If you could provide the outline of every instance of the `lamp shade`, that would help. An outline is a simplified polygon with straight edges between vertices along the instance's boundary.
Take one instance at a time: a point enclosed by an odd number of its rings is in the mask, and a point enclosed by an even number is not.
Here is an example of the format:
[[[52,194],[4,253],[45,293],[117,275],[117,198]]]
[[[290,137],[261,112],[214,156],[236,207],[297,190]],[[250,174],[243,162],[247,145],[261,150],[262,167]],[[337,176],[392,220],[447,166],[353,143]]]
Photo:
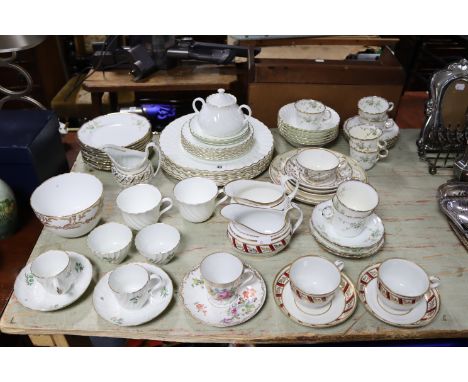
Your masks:
[[[32,48],[40,44],[45,40],[46,36],[19,35],[0,35],[0,53],[7,53],[20,51]]]

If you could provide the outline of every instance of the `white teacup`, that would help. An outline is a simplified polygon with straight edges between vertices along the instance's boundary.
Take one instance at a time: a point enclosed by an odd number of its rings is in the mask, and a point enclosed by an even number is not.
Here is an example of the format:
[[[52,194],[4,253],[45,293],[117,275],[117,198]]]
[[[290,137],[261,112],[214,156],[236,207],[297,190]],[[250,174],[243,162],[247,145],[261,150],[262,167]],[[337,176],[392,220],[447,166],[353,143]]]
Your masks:
[[[318,101],[310,99],[303,99],[294,103],[295,108],[300,122],[309,123],[318,123],[327,120],[331,118],[331,113],[324,104]]]
[[[366,225],[368,217],[372,214],[378,204],[379,200],[377,191],[371,186],[363,182],[354,180],[344,182],[338,186],[336,194],[332,199],[332,206],[327,206],[322,210],[322,214],[325,218],[330,219],[333,227],[337,234],[346,237],[354,237],[360,234],[364,229]]]
[[[345,264],[340,260],[335,261],[334,263],[324,258],[316,256],[306,256],[298,259],[292,264],[289,272],[290,284],[297,307],[312,308],[320,308],[328,304],[333,299],[335,292],[339,287],[341,279],[341,271]]]
[[[349,141],[350,147],[362,152],[375,152],[386,149],[387,145],[386,141],[382,140],[381,137],[383,133],[381,129],[375,126],[371,125],[357,125],[352,127],[349,131]]]
[[[126,309],[138,309],[142,308],[150,297],[154,296],[156,292],[163,288],[165,284],[161,277],[156,274],[151,274],[143,267],[137,264],[127,264],[118,267],[110,273],[108,281],[109,287],[114,294],[119,304]]]
[[[359,116],[365,119],[365,120],[374,122],[385,121],[389,118],[387,113],[393,110],[394,106],[393,102],[389,102],[385,99],[381,97],[375,96],[369,96],[363,98],[358,101]]]
[[[147,184],[138,184],[121,191],[116,200],[118,208],[121,210],[123,218],[128,226],[136,230],[140,230],[144,227],[158,222],[161,215],[171,209],[173,205],[172,199],[168,197],[163,198],[159,190],[154,186]],[[162,209],[161,208],[164,203],[168,203],[166,207]]]
[[[224,192],[221,188],[219,191],[216,183],[211,179],[200,177],[192,177],[180,181],[174,188],[173,193],[178,205],[179,211],[184,219],[190,222],[197,223],[203,222],[209,219],[212,215],[217,205],[223,202],[227,199],[227,195],[226,195],[216,202],[217,197]]]
[[[241,260],[229,253],[220,252],[209,255],[203,259],[200,265],[200,272],[206,289],[208,293],[209,301],[216,305],[226,305],[233,301],[236,297],[239,289],[251,283],[255,276],[252,270],[245,268]]]
[[[377,280],[379,300],[386,306],[391,309],[398,311],[407,311],[411,309],[422,299],[424,295],[429,289],[438,287],[440,283],[440,279],[435,276],[428,276],[424,270],[418,265],[408,260],[396,258],[385,260],[379,267]]]
[[[292,160],[296,162],[296,171],[299,178],[309,183],[332,182],[336,180],[337,174],[343,167],[345,165],[346,161],[337,157],[336,155],[326,149],[316,148],[303,150]]]
[[[388,157],[388,149],[383,149],[379,151],[373,152],[363,152],[350,147],[350,156],[357,161],[357,162],[363,169],[368,170],[372,168],[379,160]]]
[[[44,288],[49,293],[59,295],[67,293],[72,286],[75,280],[75,275],[73,272],[73,261],[69,255],[65,251],[57,250],[49,250],[38,256],[31,264],[31,272],[34,277]]]

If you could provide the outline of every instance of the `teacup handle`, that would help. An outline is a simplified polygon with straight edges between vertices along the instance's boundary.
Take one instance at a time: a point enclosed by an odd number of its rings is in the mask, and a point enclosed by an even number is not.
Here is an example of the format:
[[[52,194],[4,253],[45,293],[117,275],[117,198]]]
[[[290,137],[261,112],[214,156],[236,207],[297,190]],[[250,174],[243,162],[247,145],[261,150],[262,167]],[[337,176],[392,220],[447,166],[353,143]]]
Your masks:
[[[387,113],[388,112],[392,111],[394,107],[394,103],[393,102],[389,102],[389,108],[387,109]]]
[[[197,97],[197,98],[193,100],[192,105],[192,109],[193,107],[194,112],[198,114],[199,113],[201,109],[199,110],[197,109],[196,104],[197,102],[201,102],[202,104],[202,108],[205,103],[205,100],[203,98],[199,97]]]
[[[324,112],[324,118],[323,116],[322,120],[325,121],[330,119],[332,115],[330,110],[327,108]]]
[[[382,140],[379,140],[378,143],[378,148],[381,150],[387,149],[387,142]]]
[[[55,290],[58,295],[62,295],[64,292],[62,287],[59,282],[55,277],[53,280],[52,278],[52,283]]]
[[[216,199],[219,195],[224,194],[224,197],[223,197],[219,200],[216,202],[215,206],[217,206],[227,200],[228,196],[227,193],[226,195],[224,189],[219,189],[217,193]]]
[[[340,260],[336,260],[334,263],[337,268],[341,271],[343,270],[344,266],[344,262]]]
[[[159,216],[160,216],[169,210],[173,207],[173,202],[171,198],[167,197],[163,198],[161,201],[160,207],[161,206],[165,203],[169,204],[164,209],[160,210]]]
[[[429,277],[430,283],[430,287],[433,288],[437,288],[440,284],[440,278],[436,276],[431,276]]]
[[[334,212],[332,206],[326,206],[322,211],[322,216],[326,218],[327,219],[331,219],[333,216]]]
[[[287,196],[290,200],[291,201],[293,200],[297,193],[299,188],[299,183],[295,178],[288,175],[283,175],[280,180],[280,183],[283,189],[283,192],[286,193],[286,182],[289,181],[293,181],[295,185],[295,187],[293,191],[288,195]]]
[[[378,159],[382,159],[387,157],[389,153],[388,149],[384,148],[385,149],[380,149],[378,155]]]
[[[250,117],[251,117],[252,113],[251,108],[247,105],[243,104],[239,106],[238,110],[239,110],[241,113],[243,108],[244,109],[247,111],[247,116],[244,117],[244,125],[245,125]]]
[[[346,178],[347,179],[351,178],[350,177],[345,175],[344,170],[345,172],[345,167],[348,163],[345,157],[341,157],[339,160],[338,171],[339,175]]]
[[[391,128],[393,126],[394,122],[393,120],[389,118],[389,119],[386,120],[384,124],[384,127],[387,129]]]
[[[251,269],[247,268],[243,273],[241,277],[242,280],[240,285],[239,288],[240,289],[248,285],[254,280],[255,276],[255,274]]]
[[[150,275],[150,281],[148,282],[152,283],[148,291],[150,293],[151,297],[155,297],[155,293],[162,289],[165,285],[161,276],[158,275],[153,273],[153,274]]]
[[[295,222],[293,227],[292,230],[292,234],[294,234],[301,224],[303,220],[303,213],[301,209],[299,208],[297,204],[291,202],[291,207],[299,212],[299,215],[296,222]]]

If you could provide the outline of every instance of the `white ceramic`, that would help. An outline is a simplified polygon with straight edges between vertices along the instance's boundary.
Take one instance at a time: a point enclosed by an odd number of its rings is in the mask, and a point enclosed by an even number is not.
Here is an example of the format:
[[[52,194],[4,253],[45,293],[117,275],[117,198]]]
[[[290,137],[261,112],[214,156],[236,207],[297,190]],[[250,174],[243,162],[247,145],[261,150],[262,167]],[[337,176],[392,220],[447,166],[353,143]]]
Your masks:
[[[153,142],[151,142],[146,145],[145,151],[143,152],[109,144],[102,147],[102,150],[108,155],[112,162],[111,172],[112,172],[115,181],[121,186],[126,187],[142,183],[146,183],[159,172],[161,155],[159,147]],[[152,147],[157,153],[157,166],[155,170],[149,159],[149,148]]]
[[[96,286],[93,293],[93,305],[96,312],[105,320],[119,326],[134,326],[143,324],[152,320],[161,314],[168,307],[173,295],[173,285],[169,276],[160,268],[152,264],[142,263],[132,263],[143,267],[150,274],[158,275],[162,280],[163,287],[155,294],[150,297],[145,305],[138,309],[124,309],[118,302],[108,283],[111,272],[106,273],[99,281]]]
[[[266,167],[271,159],[273,151],[273,137],[269,128],[255,118],[251,117],[249,122],[252,126],[254,130],[254,145],[247,153],[240,157],[232,160],[215,162],[196,158],[186,152],[181,145],[181,130],[183,126],[194,114],[190,114],[177,119],[169,124],[162,132],[160,138],[160,145],[163,156],[162,168],[178,179],[183,179],[187,177],[198,176],[208,177],[216,181],[217,185],[223,185],[235,179],[244,178],[252,178],[260,174]]]
[[[167,264],[174,256],[178,248],[181,239],[179,231],[175,228],[167,224],[161,223],[157,223],[145,227],[136,235],[135,242],[136,247],[139,253],[155,264]]]
[[[117,264],[122,262],[126,257],[129,251],[133,237],[130,228],[122,224],[114,222],[110,222],[100,225],[91,231],[87,238],[87,244],[93,254],[98,257],[108,262]]]
[[[349,135],[349,140],[350,148],[363,152],[374,152],[386,149],[387,147],[387,143],[381,139],[383,133],[381,129],[375,126],[371,125],[356,125],[349,129],[348,133]]]
[[[321,308],[306,308],[301,305],[296,304],[295,295],[291,289],[290,276],[290,271],[291,265],[288,265],[278,273],[273,284],[273,293],[275,301],[281,311],[293,321],[304,326],[315,328],[333,327],[344,322],[351,317],[357,306],[357,294],[353,284],[347,275],[341,272],[341,280],[338,288],[332,297],[329,304]]]
[[[39,220],[49,230],[60,236],[67,238],[73,238],[85,235],[97,225],[101,216],[103,201],[103,186],[100,180],[94,176],[84,173],[72,172],[53,177],[45,181],[35,189],[30,200],[31,206]]]
[[[242,205],[243,204],[229,204],[222,209],[221,213],[223,217],[244,227],[249,230],[251,230],[253,234],[267,236],[276,234],[284,228],[288,220],[288,211],[292,208],[300,211],[299,207],[296,206],[285,211],[281,211],[274,209],[268,209]]]
[[[310,99],[303,99],[293,103],[297,114],[300,120],[308,124],[316,124],[327,120],[331,118],[331,113],[324,104],[318,101]]]
[[[320,234],[323,237],[332,243],[345,249],[348,249],[350,254],[355,248],[358,252],[363,249],[371,248],[380,243],[384,236],[384,226],[380,218],[374,213],[367,217],[364,228],[360,234],[352,237],[343,236],[336,229],[331,220],[326,218],[324,211],[331,207],[332,209],[332,201],[328,200],[317,205],[312,212],[310,223]]]
[[[344,157],[339,157],[329,150],[317,148],[301,150],[295,157],[291,158],[291,164],[295,171],[295,178],[307,182],[308,184],[312,184],[328,182],[334,182],[337,177],[337,173],[341,173],[343,168],[346,164]],[[294,174],[288,174],[292,176]]]
[[[328,119],[324,119],[317,123],[306,123],[299,117],[296,109],[294,103],[290,103],[281,107],[278,113],[278,127],[292,137],[301,137],[305,139],[309,145],[315,145],[315,142],[325,144],[321,141],[329,141],[331,137],[336,137],[337,130],[340,120],[338,113],[330,107],[326,106],[326,114],[330,113],[331,117]]]
[[[218,89],[218,92],[207,97],[206,102],[201,98],[196,98],[192,104],[193,109],[198,115],[198,120],[203,131],[208,135],[215,137],[230,137],[238,135],[246,125],[252,113],[249,106],[245,105],[238,106],[236,97],[229,93],[225,93],[225,89]],[[200,110],[196,106],[197,102],[201,102],[202,106]],[[243,108],[248,112],[247,116],[242,112]]]
[[[387,157],[389,152],[385,149],[379,151],[373,152],[363,152],[350,147],[350,155],[362,168],[366,170],[370,170],[379,160]]]
[[[431,289],[437,288],[440,284],[440,279],[435,276],[428,276],[424,270],[418,265],[406,259],[393,258],[383,261],[378,270],[377,284],[379,297],[384,304],[391,309],[397,311],[409,311],[422,300],[424,295]]]
[[[14,292],[16,297],[21,304],[27,308],[39,311],[53,311],[64,308],[76,301],[79,297],[83,295],[92,280],[93,272],[92,266],[88,259],[84,256],[75,252],[67,251],[68,254],[72,261],[72,271],[75,275],[73,285],[67,292],[62,294],[50,293],[38,282],[31,272],[31,263],[26,265],[20,272],[17,277],[14,286]]]
[[[73,261],[66,251],[56,250],[50,250],[43,253],[33,260],[30,266],[31,272],[37,282],[39,282],[48,293],[61,295],[67,293],[72,286],[76,275],[73,271]]]
[[[393,102],[389,102],[385,99],[381,97],[375,96],[369,96],[361,99],[358,102],[359,115],[363,118],[368,121],[385,121],[388,117],[387,113],[393,110],[394,106]]]
[[[190,222],[197,223],[203,222],[209,219],[215,211],[216,206],[220,204],[226,200],[228,196],[224,195],[221,199],[216,200],[224,191],[218,188],[215,182],[211,179],[200,177],[191,177],[183,180],[176,184],[173,193],[178,206],[179,211],[183,218]]]
[[[344,264],[341,260],[337,260],[333,263],[326,259],[316,256],[304,256],[294,261],[291,265],[289,274],[290,280],[290,285],[297,305],[306,309],[316,309],[321,308],[329,304],[333,298],[341,280],[341,274]]]
[[[123,308],[131,310],[141,309],[147,302],[150,298],[158,296],[165,284],[162,278],[159,274],[149,272],[145,267],[135,263],[130,263],[118,267],[111,272],[108,279],[108,285],[115,297],[117,301]]]
[[[147,184],[139,184],[123,190],[119,194],[116,200],[117,205],[121,212],[125,223],[130,227],[136,230],[140,230],[146,226],[152,224],[157,223],[161,215],[171,209],[173,205],[172,199],[168,197],[163,198],[159,190],[154,186]],[[160,209],[164,204],[168,205],[164,208]]]
[[[211,146],[222,146],[235,144],[246,139],[249,135],[253,134],[251,125],[248,122],[241,131],[236,135],[228,137],[216,137],[208,135],[203,130],[200,125],[198,117],[196,113],[188,122],[188,127],[192,136],[198,141]]]
[[[200,273],[200,267],[198,266],[191,271],[187,273],[182,282],[180,289],[180,295],[185,309],[193,318],[202,323],[210,326],[219,327],[229,327],[241,324],[247,321],[256,315],[264,304],[267,293],[265,283],[261,275],[249,265],[245,265],[245,268],[250,270],[253,275],[252,282],[238,289],[235,297],[229,305],[214,305],[208,297],[206,289],[205,283]]]
[[[82,125],[77,134],[79,141],[92,148],[101,149],[104,145],[111,144],[123,147],[129,146],[141,140],[151,132],[151,125],[147,119],[141,116],[131,113],[111,113],[106,115],[100,116]]]
[[[374,264],[364,269],[359,277],[357,288],[359,292],[358,294],[365,308],[374,316],[381,321],[393,326],[405,328],[415,328],[425,326],[433,322],[439,311],[441,305],[439,293],[436,288],[430,288],[419,301],[408,311],[401,311],[392,309],[383,303],[379,295],[377,281],[380,264]]]
[[[353,127],[357,125],[368,124],[376,126],[381,129],[382,129],[383,133],[381,139],[387,142],[388,149],[389,148],[393,147],[397,140],[399,135],[399,127],[393,119],[389,118],[383,122],[371,122],[364,119],[357,115],[347,119],[343,124],[343,132],[346,139],[349,139],[349,130]]]
[[[204,283],[208,295],[209,301],[215,305],[229,305],[237,296],[238,291],[252,283],[254,279],[254,274],[251,269],[245,267],[241,260],[232,254],[223,252],[211,254],[204,258],[200,265],[200,273]]]
[[[329,219],[336,233],[344,237],[353,237],[357,236],[365,229],[368,218],[373,212],[378,205],[379,199],[377,192],[373,187],[363,182],[353,180],[341,183],[332,199],[332,205],[325,207],[322,211],[322,215],[327,219]]]

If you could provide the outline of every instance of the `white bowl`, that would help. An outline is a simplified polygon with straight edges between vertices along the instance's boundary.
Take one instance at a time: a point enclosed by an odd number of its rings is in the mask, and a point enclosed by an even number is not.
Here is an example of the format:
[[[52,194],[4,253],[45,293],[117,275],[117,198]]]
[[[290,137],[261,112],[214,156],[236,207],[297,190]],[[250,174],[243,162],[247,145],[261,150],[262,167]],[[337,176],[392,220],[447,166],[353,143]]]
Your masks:
[[[96,226],[100,218],[103,204],[103,186],[100,180],[94,176],[88,174],[75,172],[59,175],[51,178],[42,183],[33,193],[30,200],[31,206],[38,218],[46,228],[60,236],[68,238],[78,237],[86,234]]]
[[[167,224],[161,223],[157,223],[145,227],[136,235],[135,242],[136,247],[140,254],[142,255],[152,262],[158,264],[166,264],[171,260],[175,253],[180,242],[180,234],[177,229]]]
[[[93,254],[102,259],[117,264],[122,262],[128,254],[132,240],[132,233],[129,227],[120,223],[110,222],[99,226],[93,230],[92,230],[87,239],[87,244]]]

